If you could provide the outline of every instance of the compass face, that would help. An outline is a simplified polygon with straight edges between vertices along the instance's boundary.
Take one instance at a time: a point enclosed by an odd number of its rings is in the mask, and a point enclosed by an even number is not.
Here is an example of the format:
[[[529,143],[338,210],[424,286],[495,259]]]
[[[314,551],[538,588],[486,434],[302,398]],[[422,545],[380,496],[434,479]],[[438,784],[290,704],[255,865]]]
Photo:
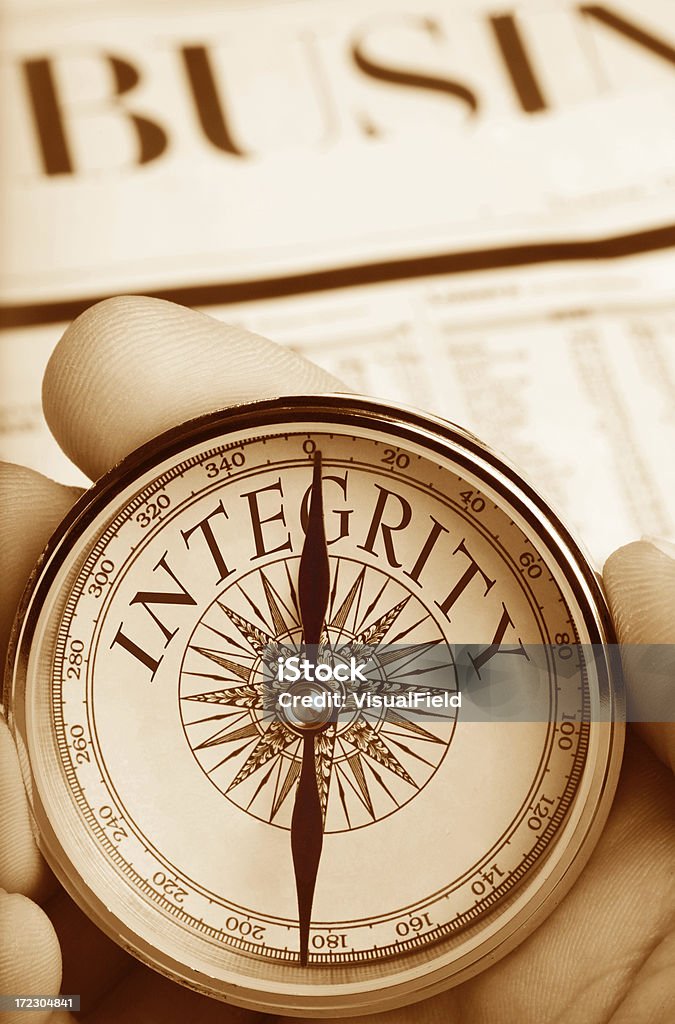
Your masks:
[[[584,662],[581,646],[606,641],[604,610],[592,573],[556,518],[515,474],[467,434],[416,414],[345,396],[274,401],[205,417],[153,441],[120,465],[82,500],[45,554],[15,635],[12,723],[29,765],[29,788],[45,854],[62,881],[95,921],[144,960],[179,981],[258,1010],[342,1016],[422,998],[477,971],[521,940],[570,886],[607,814],[620,755],[621,729],[607,720],[616,697],[603,661]],[[315,734],[313,752],[323,843],[314,896],[306,966],[299,963],[299,924],[290,835],[306,743],[302,730],[264,698],[270,662],[304,644],[298,581],[312,493],[312,459],[321,452],[321,489],[329,572],[327,605],[319,648],[338,658],[369,649],[371,677],[399,696],[422,684],[430,696],[453,693],[455,706],[412,708],[345,699],[341,711]],[[527,711],[505,723],[485,711],[514,701]],[[456,663],[457,645],[472,652],[462,667]],[[425,682],[430,653],[435,654],[433,680]]]

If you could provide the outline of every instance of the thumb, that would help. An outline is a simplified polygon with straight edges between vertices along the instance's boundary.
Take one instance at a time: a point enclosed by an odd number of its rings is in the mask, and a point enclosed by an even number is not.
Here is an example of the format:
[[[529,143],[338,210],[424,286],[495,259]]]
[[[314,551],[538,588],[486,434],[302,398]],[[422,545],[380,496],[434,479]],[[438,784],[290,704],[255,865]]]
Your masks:
[[[669,542],[644,540],[626,545],[612,554],[605,564],[603,578],[622,653],[627,692],[628,718],[635,722],[635,728],[658,756],[675,772],[675,724],[673,712],[675,697],[675,545]]]

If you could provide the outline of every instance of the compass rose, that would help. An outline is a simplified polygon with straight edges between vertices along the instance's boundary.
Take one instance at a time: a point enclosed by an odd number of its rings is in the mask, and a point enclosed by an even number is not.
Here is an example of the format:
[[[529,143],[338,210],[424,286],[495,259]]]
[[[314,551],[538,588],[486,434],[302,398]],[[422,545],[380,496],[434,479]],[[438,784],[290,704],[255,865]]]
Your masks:
[[[294,791],[301,772],[302,738],[265,699],[279,657],[301,649],[302,632],[296,587],[297,559],[283,559],[251,572],[224,590],[202,616],[191,637],[184,656],[180,679],[180,706],[185,735],[196,760],[212,784],[244,811],[275,826],[290,829]],[[346,831],[373,823],[408,803],[430,781],[445,755],[454,730],[455,717],[446,709],[358,706],[350,694],[335,721],[315,737],[316,773],[325,833]],[[388,695],[405,695],[412,690],[443,693],[455,686],[454,666],[438,625],[418,598],[390,575],[347,558],[331,558],[331,590],[319,657],[336,660],[368,655],[374,668],[374,680],[361,689],[385,688]],[[443,689],[425,685],[424,676],[432,670],[438,680],[439,658],[428,658],[429,653],[443,651]]]

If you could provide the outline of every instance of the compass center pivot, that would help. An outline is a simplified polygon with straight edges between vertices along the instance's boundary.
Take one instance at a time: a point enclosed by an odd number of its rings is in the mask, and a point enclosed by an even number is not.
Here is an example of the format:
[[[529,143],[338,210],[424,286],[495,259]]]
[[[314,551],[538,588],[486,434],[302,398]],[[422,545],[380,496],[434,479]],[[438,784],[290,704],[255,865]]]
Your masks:
[[[280,705],[280,711],[285,720],[290,727],[302,733],[313,731],[318,731],[330,723],[334,718],[334,710],[332,702],[332,691],[318,681],[312,680],[300,680],[289,688],[285,695],[285,700]]]

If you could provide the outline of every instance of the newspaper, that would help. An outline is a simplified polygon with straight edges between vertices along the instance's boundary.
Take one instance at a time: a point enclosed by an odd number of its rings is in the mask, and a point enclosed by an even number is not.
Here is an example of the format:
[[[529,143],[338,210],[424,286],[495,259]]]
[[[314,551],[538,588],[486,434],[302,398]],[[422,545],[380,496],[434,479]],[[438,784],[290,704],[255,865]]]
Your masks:
[[[510,11],[483,0],[453,4],[412,0],[402,8],[371,0],[175,4],[33,1],[6,5],[0,94],[7,140],[2,168],[0,454],[63,480],[82,481],[49,438],[39,408],[40,379],[49,354],[69,319],[96,299],[120,292],[159,294],[244,324],[302,352],[342,377],[348,387],[439,412],[501,448],[559,508],[597,559],[638,534],[674,535],[675,377],[673,247],[675,243],[675,141],[672,130],[675,16],[668,0],[599,5],[531,0]]]

